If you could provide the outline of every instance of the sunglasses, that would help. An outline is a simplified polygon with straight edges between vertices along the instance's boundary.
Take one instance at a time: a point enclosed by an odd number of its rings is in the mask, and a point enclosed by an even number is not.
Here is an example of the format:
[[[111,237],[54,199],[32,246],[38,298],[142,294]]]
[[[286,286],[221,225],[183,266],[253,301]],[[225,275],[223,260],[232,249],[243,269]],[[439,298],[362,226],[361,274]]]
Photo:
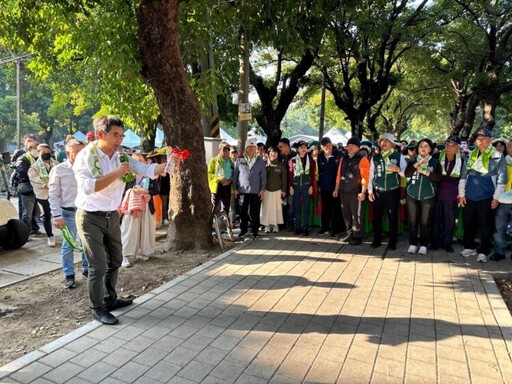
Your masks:
[[[226,147],[222,148],[222,151],[230,151],[230,148],[229,147]]]

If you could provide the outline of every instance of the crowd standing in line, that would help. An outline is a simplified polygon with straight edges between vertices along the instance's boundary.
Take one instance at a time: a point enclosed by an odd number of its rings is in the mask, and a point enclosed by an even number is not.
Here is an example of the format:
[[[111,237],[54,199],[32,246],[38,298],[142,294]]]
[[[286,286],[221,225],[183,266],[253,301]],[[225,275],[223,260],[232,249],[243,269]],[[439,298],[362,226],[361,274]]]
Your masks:
[[[225,212],[234,227],[240,219],[240,239],[249,234],[257,239],[260,228],[269,233],[287,229],[296,235],[309,236],[311,226],[320,226],[319,235],[327,234],[353,246],[361,245],[365,233],[373,232],[372,248],[382,247],[383,234],[387,232],[389,250],[396,250],[399,226],[406,223],[409,243],[407,253],[425,255],[440,248],[451,253],[458,218],[462,217],[464,257],[476,257],[478,261],[506,259],[507,235],[512,235],[512,143],[502,138],[493,139],[490,129],[483,127],[474,134],[474,146],[466,149],[459,136],[451,135],[441,144],[436,145],[428,138],[412,142],[397,142],[391,133],[382,134],[374,143],[351,137],[344,147],[335,146],[328,137],[309,144],[300,140],[292,146],[287,138],[281,138],[278,147],[268,148],[249,137],[241,154],[226,142],[219,143],[219,153],[208,163],[208,178],[213,214]],[[119,266],[130,267],[129,256],[145,261],[155,250],[155,230],[159,220],[168,221],[167,213],[154,211],[168,209],[169,179],[158,153],[133,155],[123,162],[118,152],[124,136],[122,120],[109,116],[102,116],[94,121],[94,131],[87,134],[88,146],[69,136],[65,149],[60,148],[56,157],[64,162],[56,163],[47,144],[38,144],[32,135],[25,136],[23,149],[13,155],[13,182],[20,196],[20,216],[34,237],[40,234],[37,222],[39,205],[43,208],[45,230],[50,248],[56,245],[51,226],[61,229],[65,224],[73,238],[78,233],[83,244],[82,275],[87,278],[92,316],[106,325],[119,322],[110,311],[131,304],[131,300],[118,300],[115,288]],[[73,248],[63,241],[61,251],[65,288],[75,287]],[[155,198],[162,195],[162,207],[156,207]],[[135,173],[131,181],[121,179],[131,172]]]

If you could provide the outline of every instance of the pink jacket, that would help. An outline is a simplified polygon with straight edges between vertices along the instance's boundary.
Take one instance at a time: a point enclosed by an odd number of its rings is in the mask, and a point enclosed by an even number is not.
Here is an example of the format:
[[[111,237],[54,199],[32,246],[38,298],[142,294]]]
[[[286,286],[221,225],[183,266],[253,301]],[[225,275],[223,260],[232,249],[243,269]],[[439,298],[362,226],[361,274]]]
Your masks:
[[[126,193],[121,205],[120,209],[122,213],[130,215],[134,215],[136,217],[141,217],[141,213],[145,210],[150,199],[150,194],[141,194],[133,192],[133,189],[129,189]]]

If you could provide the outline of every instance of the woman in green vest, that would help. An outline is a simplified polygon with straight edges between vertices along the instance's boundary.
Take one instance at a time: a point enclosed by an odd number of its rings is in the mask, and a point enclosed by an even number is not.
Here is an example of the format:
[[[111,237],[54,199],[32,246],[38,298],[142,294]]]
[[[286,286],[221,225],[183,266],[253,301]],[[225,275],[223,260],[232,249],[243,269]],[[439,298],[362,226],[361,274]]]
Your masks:
[[[409,178],[407,183],[406,198],[408,220],[409,244],[408,253],[412,253],[427,254],[427,248],[430,238],[431,229],[430,224],[437,188],[437,183],[441,181],[442,177],[442,171],[440,165],[439,160],[431,156],[434,146],[431,140],[426,138],[419,141],[417,149],[418,156],[409,163],[405,171],[405,176]],[[418,248],[418,226],[420,231],[419,251]]]

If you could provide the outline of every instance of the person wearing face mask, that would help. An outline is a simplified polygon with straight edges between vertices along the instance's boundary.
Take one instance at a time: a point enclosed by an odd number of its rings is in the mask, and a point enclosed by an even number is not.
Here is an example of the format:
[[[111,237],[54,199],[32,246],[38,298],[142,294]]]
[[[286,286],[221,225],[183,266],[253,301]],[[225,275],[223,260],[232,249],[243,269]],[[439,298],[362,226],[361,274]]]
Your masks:
[[[22,201],[22,215],[21,213],[22,221],[28,226],[31,236],[41,236],[42,234],[37,230],[33,230],[32,223],[33,219],[38,211],[38,207],[36,203],[36,196],[32,184],[31,184],[28,172],[30,168],[36,161],[39,155],[37,148],[38,144],[33,140],[26,145],[26,152],[17,159],[16,166],[16,170],[18,181],[17,192],[18,190],[19,197]]]
[[[41,144],[37,146],[37,159],[31,165],[28,171],[28,175],[34,191],[37,203],[39,203],[43,209],[44,215],[44,221],[43,223],[47,237],[47,243],[49,247],[54,247],[56,245],[52,229],[52,220],[50,204],[48,199],[49,195],[49,174],[52,168],[59,164],[52,157],[51,148],[46,144]]]
[[[439,160],[431,156],[434,146],[430,139],[425,138],[419,141],[417,148],[418,156],[408,164],[404,175],[408,178],[406,193],[407,193],[406,199],[408,220],[409,240],[409,244],[408,253],[418,253],[423,255],[427,255],[427,249],[430,239],[431,230],[430,225],[433,208],[437,191],[437,185],[442,179],[442,170]],[[418,225],[420,229],[420,246],[419,251],[417,246],[418,240]]]

